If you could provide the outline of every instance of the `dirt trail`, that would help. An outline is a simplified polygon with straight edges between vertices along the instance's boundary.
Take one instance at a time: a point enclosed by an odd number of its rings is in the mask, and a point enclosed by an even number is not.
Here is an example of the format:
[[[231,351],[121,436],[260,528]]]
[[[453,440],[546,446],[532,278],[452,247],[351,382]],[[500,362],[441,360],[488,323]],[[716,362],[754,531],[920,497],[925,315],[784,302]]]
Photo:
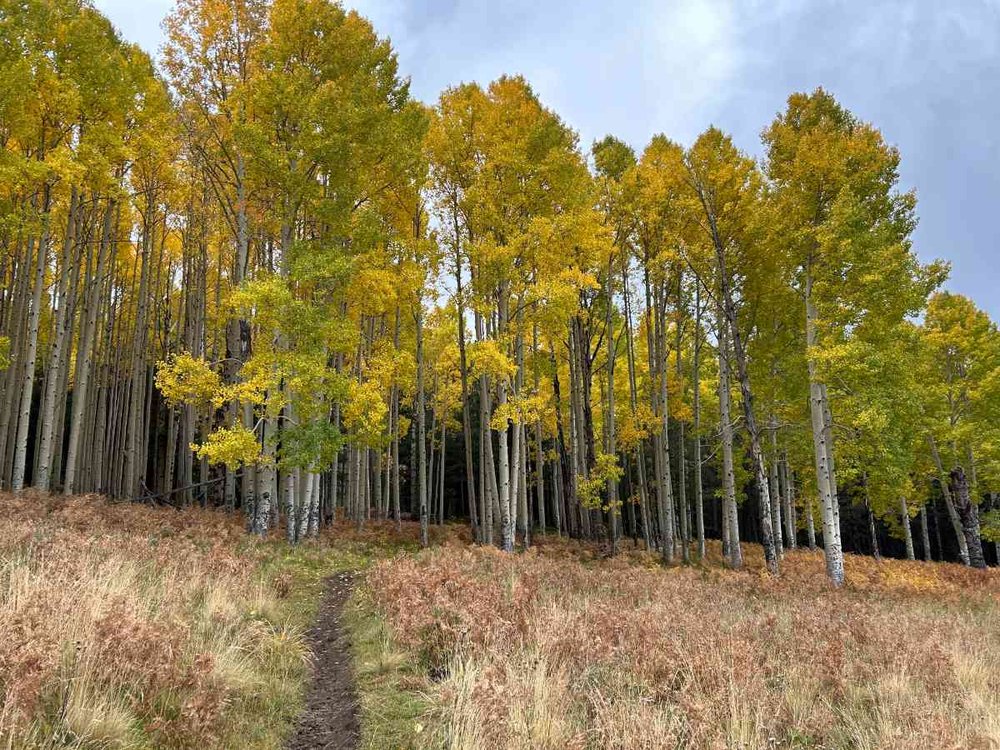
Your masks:
[[[347,572],[330,577],[315,623],[309,633],[309,642],[314,656],[312,681],[307,691],[304,709],[286,746],[287,750],[354,750],[359,746],[360,730],[358,702],[351,663],[350,644],[340,622],[341,611],[353,588],[355,577]]]

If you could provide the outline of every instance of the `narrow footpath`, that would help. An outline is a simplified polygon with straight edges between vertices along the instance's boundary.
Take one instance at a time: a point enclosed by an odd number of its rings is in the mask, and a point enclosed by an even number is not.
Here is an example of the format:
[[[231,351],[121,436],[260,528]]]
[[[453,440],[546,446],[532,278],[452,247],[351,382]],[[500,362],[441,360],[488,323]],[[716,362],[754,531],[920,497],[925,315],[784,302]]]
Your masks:
[[[360,738],[359,708],[351,662],[350,645],[340,621],[343,608],[353,589],[354,575],[349,573],[339,573],[328,579],[327,588],[316,619],[309,633],[309,642],[313,654],[312,679],[306,695],[305,704],[294,731],[286,746],[287,750],[357,750]]]

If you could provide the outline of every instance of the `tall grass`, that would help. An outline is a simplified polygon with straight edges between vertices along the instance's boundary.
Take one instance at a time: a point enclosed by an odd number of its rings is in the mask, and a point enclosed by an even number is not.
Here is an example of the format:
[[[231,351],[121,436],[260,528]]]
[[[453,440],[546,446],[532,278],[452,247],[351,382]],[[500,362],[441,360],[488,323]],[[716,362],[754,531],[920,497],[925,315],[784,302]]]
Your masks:
[[[748,571],[727,572],[718,565],[718,549],[705,567],[663,569],[642,552],[603,562],[590,549],[553,543],[525,554],[507,556],[490,549],[451,545],[381,563],[369,574],[369,595],[400,646],[426,677],[414,690],[430,696],[434,725],[420,746],[455,749],[684,748],[1000,748],[1000,575],[949,565],[848,558],[846,587],[838,592],[826,584],[821,553],[796,552],[786,555],[780,580],[764,575],[758,551],[748,548]]]
[[[203,511],[176,511],[27,494],[0,498],[0,748],[279,748],[299,706],[308,670],[305,633],[327,574],[337,569],[365,567],[373,553],[381,557],[348,610],[366,729],[363,747],[498,750],[502,748],[1000,748],[1000,575],[957,566],[848,558],[845,589],[834,591],[825,582],[821,554],[788,553],[780,580],[764,575],[759,550],[748,547],[746,572],[724,571],[716,548],[704,566],[664,569],[647,553],[631,552],[606,561],[595,548],[549,540],[525,555],[470,547],[465,529],[435,529],[435,549],[390,557],[414,549],[415,528],[374,523],[359,534],[340,526],[333,537],[292,550],[280,543],[248,540],[239,517]]]
[[[277,747],[297,708],[306,672],[307,649],[303,636],[309,607],[300,615],[290,607],[288,573],[271,547],[248,541],[238,518],[204,511],[178,511],[109,504],[95,498],[59,499],[32,494],[0,497],[0,724],[0,748],[252,748]]]

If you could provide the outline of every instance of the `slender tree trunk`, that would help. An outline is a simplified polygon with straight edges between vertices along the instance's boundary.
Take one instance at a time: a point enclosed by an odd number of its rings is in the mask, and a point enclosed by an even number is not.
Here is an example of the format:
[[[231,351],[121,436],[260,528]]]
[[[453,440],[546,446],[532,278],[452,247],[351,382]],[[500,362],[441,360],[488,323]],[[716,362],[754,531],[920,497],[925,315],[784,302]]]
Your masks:
[[[795,510],[795,497],[794,476],[789,467],[786,453],[784,453],[780,464],[784,491],[782,498],[784,507],[785,536],[788,546],[794,551],[797,547],[797,522]]]
[[[319,535],[320,515],[320,493],[321,475],[313,473],[311,475],[311,491],[309,494],[309,512],[307,532],[308,536],[315,537]]]
[[[753,396],[749,378],[747,361],[738,324],[735,306],[730,293],[721,245],[717,245],[717,255],[722,275],[721,294],[726,311],[726,316],[730,329],[740,385],[746,430],[750,441],[750,453],[755,472],[755,479],[758,491],[761,538],[766,564],[772,574],[778,574],[778,561],[772,522],[769,482],[759,431],[753,406]]]
[[[923,504],[920,509],[920,521],[922,549],[923,560],[931,563],[932,559],[930,541],[927,517],[926,504]]]
[[[77,189],[72,187],[70,202],[61,258],[59,277],[55,297],[57,306],[54,332],[47,377],[40,407],[39,446],[36,458],[36,474],[33,478],[33,486],[42,491],[48,491],[51,476],[53,452],[62,446],[54,446],[56,406],[62,382],[64,366],[68,370],[68,349],[72,319],[68,312],[71,283],[70,275],[78,273],[78,264],[74,259],[75,233],[78,222],[77,218],[78,200]]]
[[[310,529],[310,519],[313,514],[312,508],[313,490],[316,475],[307,469],[297,470],[299,477],[299,484],[297,489],[300,494],[298,501],[298,514],[296,519],[297,527],[297,541],[308,537]]]
[[[580,390],[577,383],[577,366],[575,352],[575,335],[571,329],[569,340],[570,345],[569,368],[569,381],[570,451],[571,461],[568,474],[571,495],[570,504],[571,513],[580,520],[578,533],[582,536],[587,533],[586,516],[580,507],[579,488],[584,469],[581,465],[580,434],[580,419],[577,401]]]
[[[774,537],[774,544],[776,553],[780,560],[783,555],[782,522],[782,507],[783,499],[781,493],[779,474],[779,458],[777,440],[777,418],[772,414],[769,419],[769,433],[771,448],[771,461],[769,467],[769,484],[771,499],[771,520]]]
[[[388,499],[383,493],[384,490],[382,481],[383,475],[383,453],[381,447],[372,449],[374,458],[372,474],[373,487],[372,492],[375,499],[376,509],[376,518],[379,520],[385,520],[388,515]]]
[[[253,532],[263,538],[269,530],[272,510],[271,505],[272,492],[270,486],[274,448],[272,438],[273,424],[271,419],[265,419],[262,424],[260,440],[263,458],[263,467],[258,476],[259,485],[256,491],[255,513],[253,519]]]
[[[232,284],[235,289],[243,283],[248,269],[249,259],[249,231],[246,168],[244,155],[239,152],[236,156],[235,175],[236,203],[235,208],[236,238],[236,255],[232,272]],[[237,318],[228,321],[226,331],[226,345],[227,353],[224,370],[225,381],[230,384],[235,383],[239,372],[248,357],[250,349],[250,329],[248,321]],[[288,207],[285,205],[285,216],[281,228],[281,244],[283,271],[287,273],[288,258],[292,242],[292,222],[288,217]],[[239,416],[243,421],[243,426],[248,429],[252,428],[252,415],[233,400],[227,407],[227,422],[233,426]],[[225,507],[234,508],[236,504],[236,480],[232,471],[226,466],[223,492]]]
[[[511,511],[511,493],[509,459],[510,455],[508,443],[509,425],[505,425],[498,431],[499,485],[499,497],[502,529],[501,546],[503,550],[509,552],[513,550],[513,521]],[[507,402],[506,386],[502,382],[498,385],[499,391],[498,405],[501,409]]]
[[[563,413],[560,382],[554,351],[550,345],[550,361],[552,365],[552,386],[555,405],[557,434],[556,439],[558,454],[554,475],[554,481],[556,486],[553,504],[556,520],[557,531],[561,535],[563,527],[571,536],[573,532],[569,510],[569,497],[571,490],[566,487],[569,462],[569,457],[566,445],[563,421]]]
[[[690,560],[690,541],[689,512],[687,494],[687,476],[685,426],[684,421],[678,421],[678,454],[677,458],[678,470],[678,492],[682,554],[682,561],[687,564]],[[680,318],[683,307],[682,297],[683,287],[683,274],[678,272],[678,294],[676,304],[678,318],[675,324],[675,345],[676,373],[679,383],[683,377],[682,344],[682,335]]]
[[[295,490],[294,471],[289,469],[284,471],[283,479],[284,483],[285,508],[286,522],[286,538],[289,544],[295,544],[297,540],[297,527],[295,520],[297,515],[296,510],[296,501]]]
[[[969,482],[961,466],[950,471],[949,484],[950,493],[954,499],[955,508],[960,518],[968,555],[968,565],[975,568],[986,569],[986,565],[981,541],[977,505],[971,498]]]
[[[457,211],[454,212],[455,222],[456,242],[455,253],[456,309],[461,387],[463,436],[468,505],[474,541],[482,542],[482,531],[479,518],[480,514],[477,505],[476,486],[473,459],[473,449],[469,382],[466,343],[464,296],[463,292],[461,250],[458,240],[458,228]]]
[[[723,482],[722,517],[724,550],[727,555],[730,567],[736,569],[742,568],[742,553],[740,543],[738,513],[736,498],[734,461],[733,456],[733,426],[731,410],[731,389],[729,373],[729,355],[728,330],[720,304],[717,312],[718,328],[718,339],[720,427],[722,455]]]
[[[418,494],[421,545],[426,548],[429,544],[428,485],[426,451],[426,417],[423,330],[423,320],[422,301],[418,299],[415,315],[416,319],[417,367],[417,396],[416,400],[417,422],[417,438]]]
[[[519,522],[523,524],[523,515],[519,510],[520,500],[521,440],[521,427],[519,423],[515,423],[511,426],[510,465],[510,477],[508,493],[508,501],[510,508],[510,518],[509,523],[511,531],[512,544],[516,544],[518,526]],[[524,528],[522,527],[522,540],[524,537]]]
[[[528,459],[527,428],[523,421],[518,427],[521,434],[520,439],[520,477],[518,482],[519,494],[519,514],[523,519],[523,542],[525,549],[530,548],[532,541],[532,516],[530,504],[530,496],[528,488]]]
[[[844,578],[844,564],[839,521],[839,504],[836,497],[836,482],[833,468],[830,463],[833,448],[828,443],[828,433],[825,415],[825,398],[824,389],[818,378],[815,356],[810,354],[808,358],[811,422],[817,479],[822,515],[824,550],[828,575],[835,586],[843,585]],[[812,300],[812,270],[806,268],[806,324],[807,346],[810,351],[817,345],[816,321],[817,313]]]
[[[666,322],[666,302],[661,288],[657,295],[655,337],[655,371],[658,381],[658,392],[657,407],[660,424],[659,442],[661,471],[660,476],[660,532],[662,547],[662,556],[665,562],[672,563],[674,556],[674,529],[673,498],[669,441],[669,413],[667,379]]]
[[[945,473],[936,442],[933,436],[929,434],[928,438],[933,460],[937,469],[939,481],[947,512],[958,542],[960,561],[966,565],[971,565],[970,550],[962,519],[956,507],[956,501],[952,495],[949,476]]]
[[[401,530],[400,460],[400,439],[399,432],[400,410],[400,390],[398,385],[394,385],[392,391],[392,398],[393,428],[391,449],[392,453],[392,481],[393,509],[397,530]],[[395,351],[399,349],[401,323],[399,306],[396,307],[393,339]],[[339,409],[338,411],[338,429],[339,427]]]
[[[630,295],[628,265],[627,255],[623,265],[623,297],[625,321],[631,416],[636,422],[638,411],[638,395],[635,358],[635,350],[632,325],[632,314],[630,304]],[[640,514],[640,519],[644,541],[647,550],[652,548],[652,541],[649,522],[647,485],[645,471],[644,442],[641,438],[635,445],[635,460],[638,479]]]
[[[143,406],[146,400],[146,380],[145,353],[148,301],[152,259],[152,250],[155,216],[155,197],[150,190],[146,196],[143,224],[140,261],[141,265],[131,359],[131,370],[127,405],[125,465],[124,480],[121,491],[125,497],[136,497],[140,491],[140,484],[143,479],[145,462],[142,453],[142,434],[146,426],[143,417]]]
[[[437,433],[436,417],[436,413],[432,406],[429,432],[428,457],[428,511],[429,523],[434,522],[436,514],[437,476],[435,472],[435,467],[438,460],[434,447],[435,437]]]
[[[613,261],[609,264],[606,288],[606,306],[605,335],[607,342],[607,415],[605,429],[607,440],[606,452],[617,460],[617,451],[615,422],[616,418],[615,387],[614,375],[617,356],[617,341],[613,330],[611,281],[613,266]],[[610,477],[607,481],[608,514],[609,524],[608,536],[612,555],[617,555],[618,517],[618,478]]]
[[[487,474],[488,469],[492,466],[492,435],[489,422],[490,422],[489,386],[486,375],[481,375],[479,379],[479,486],[480,513],[481,523],[481,543],[493,545],[494,539],[494,520],[493,507],[496,497],[492,492],[492,487],[495,477]]]
[[[26,342],[20,396],[11,483],[11,489],[16,493],[24,488],[29,432],[29,426],[34,385],[39,331],[41,316],[41,300],[44,283],[44,273],[47,262],[49,238],[49,217],[50,189],[46,184],[43,202],[44,225],[37,249],[37,258],[34,269],[34,279],[28,317]]]
[[[524,476],[524,427],[521,414],[512,425],[513,437],[511,451],[512,460],[511,465],[510,499],[511,509],[511,527],[515,542],[517,529],[520,527],[523,545],[527,549],[529,542],[529,537]],[[514,399],[519,399],[523,392],[523,377],[524,369],[522,328],[523,322],[522,312],[517,314],[518,332],[514,344],[514,355],[517,371],[514,380]]]
[[[694,477],[695,503],[695,519],[697,539],[697,555],[699,560],[704,560],[706,553],[704,513],[704,492],[702,470],[701,408],[700,391],[701,321],[701,285],[696,281],[695,302],[695,320],[692,369],[693,397]]]
[[[441,440],[441,453],[439,475],[439,507],[438,522],[442,526],[445,522],[445,481],[446,459],[446,448],[447,434],[445,421],[442,419]]]
[[[29,301],[31,297],[33,274],[31,270],[35,264],[35,238],[31,237],[25,242],[20,242],[20,234],[18,245],[24,245],[24,254],[18,258],[16,287],[12,292],[11,317],[13,322],[10,339],[11,362],[6,371],[0,374],[0,383],[4,384],[0,398],[0,486],[10,486],[19,412],[15,407],[20,405],[20,390],[23,385],[23,354],[25,350],[24,341],[28,334],[28,321],[30,317]]]
[[[538,525],[541,533],[544,537],[547,532],[547,523],[545,491],[545,465],[543,445],[543,434],[541,421],[537,420],[535,424],[535,472],[536,476],[535,489]],[[540,392],[536,383],[536,393]]]
[[[393,514],[397,526],[397,530],[401,529],[401,515],[400,500],[401,496],[400,477],[400,445],[398,432],[399,414],[399,396],[398,389],[395,389],[393,401],[394,423],[396,427],[396,431],[393,436],[392,445],[392,484]]]
[[[910,518],[905,497],[900,497],[901,524],[904,534],[904,538],[906,553],[907,560],[914,560],[915,558],[913,539],[910,524]]]
[[[871,542],[872,555],[876,560],[880,560],[881,557],[876,530],[874,515],[869,504],[866,506],[867,512],[870,538]]]
[[[107,260],[110,253],[112,222],[116,204],[110,200],[104,212],[102,235],[98,249],[96,270],[86,296],[83,327],[80,335],[76,360],[76,382],[73,395],[70,429],[65,467],[64,494],[71,495],[76,490],[77,466],[83,428],[88,403],[90,380],[94,366],[91,361],[96,335],[98,314],[101,306],[100,296]],[[192,484],[189,477],[184,486]],[[182,443],[186,452],[188,443]]]
[[[881,557],[876,528],[875,517],[870,502],[867,472],[862,477],[862,487],[864,492],[865,506],[867,516],[872,554],[876,561],[880,561]]]
[[[554,522],[557,534],[561,538],[564,532],[564,525],[561,519],[564,517],[563,510],[565,506],[565,493],[563,487],[563,460],[557,459],[553,464],[552,478],[553,484],[553,508]]]

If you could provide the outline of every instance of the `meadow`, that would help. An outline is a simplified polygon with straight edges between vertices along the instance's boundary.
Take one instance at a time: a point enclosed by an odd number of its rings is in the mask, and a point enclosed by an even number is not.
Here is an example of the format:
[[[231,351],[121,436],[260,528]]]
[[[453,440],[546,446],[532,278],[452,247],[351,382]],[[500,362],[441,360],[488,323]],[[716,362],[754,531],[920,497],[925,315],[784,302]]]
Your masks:
[[[1000,575],[957,566],[847,556],[847,582],[840,591],[828,586],[821,552],[787,552],[779,580],[768,577],[760,549],[747,546],[748,571],[725,571],[717,547],[704,566],[664,569],[646,552],[632,552],[607,560],[588,547],[553,540],[519,556],[456,544],[378,563],[370,573],[361,604],[382,617],[398,651],[386,664],[421,664],[423,680],[409,689],[427,696],[430,718],[416,747],[443,747],[449,750],[723,748],[750,750],[770,748],[1000,748]]]
[[[366,748],[512,749],[517,748],[1000,748],[1000,574],[952,565],[847,557],[847,585],[835,591],[824,578],[822,553],[786,552],[780,580],[767,576],[760,548],[746,546],[747,570],[727,571],[715,546],[704,564],[666,568],[644,551],[627,549],[611,560],[595,545],[542,536],[530,551],[511,555],[469,544],[465,527],[433,528],[431,549],[418,550],[418,526],[371,523],[360,534],[343,523],[299,547],[248,538],[238,515],[113,503],[89,495],[68,499],[30,493],[0,496],[0,698],[0,748],[281,748],[294,722],[310,671],[306,634],[328,575],[347,569],[364,572],[343,617],[352,639]]]

